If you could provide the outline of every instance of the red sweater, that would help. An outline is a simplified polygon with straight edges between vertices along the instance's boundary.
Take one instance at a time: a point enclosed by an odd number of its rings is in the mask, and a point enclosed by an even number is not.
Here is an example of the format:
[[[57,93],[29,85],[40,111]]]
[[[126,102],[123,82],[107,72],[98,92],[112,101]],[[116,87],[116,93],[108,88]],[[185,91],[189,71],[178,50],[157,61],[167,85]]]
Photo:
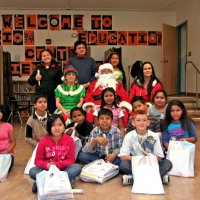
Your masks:
[[[146,103],[147,102],[153,101],[153,97],[154,97],[156,91],[164,88],[162,86],[160,83],[156,83],[156,84],[153,88],[151,94],[151,96],[148,96],[147,88],[146,90],[145,88],[134,83],[132,86],[131,90],[130,91],[130,101],[136,96],[142,96]]]
[[[73,139],[69,136],[65,134],[63,134],[59,141],[57,143],[48,135],[44,136],[42,140],[39,142],[38,147],[36,152],[35,165],[44,169],[47,170],[47,166],[50,161],[54,162],[56,166],[57,167],[61,170],[75,163],[75,145]]]

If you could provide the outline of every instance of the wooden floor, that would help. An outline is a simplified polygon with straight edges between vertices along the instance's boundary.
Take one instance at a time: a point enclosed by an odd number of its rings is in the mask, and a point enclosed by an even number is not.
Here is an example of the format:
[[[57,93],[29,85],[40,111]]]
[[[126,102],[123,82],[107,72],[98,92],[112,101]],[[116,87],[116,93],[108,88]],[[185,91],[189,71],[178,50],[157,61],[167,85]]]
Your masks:
[[[165,194],[163,195],[147,195],[131,194],[131,186],[121,186],[121,175],[101,185],[97,184],[85,183],[80,180],[76,181],[75,188],[80,188],[84,190],[84,194],[75,194],[74,197],[75,200],[136,200],[185,200],[195,200],[200,199],[200,149],[199,145],[200,143],[199,140],[196,144],[195,172],[195,178],[170,177],[171,181],[167,186],[164,186]],[[16,156],[15,157],[15,164],[6,181],[0,184],[0,200],[37,200],[37,195],[32,193],[31,189],[33,181],[26,175],[23,174],[24,168],[31,154],[32,149],[30,147],[25,141],[25,129],[23,125],[14,124],[14,132],[17,139],[17,145],[15,149]],[[197,124],[198,132],[198,136],[200,136],[200,123]]]

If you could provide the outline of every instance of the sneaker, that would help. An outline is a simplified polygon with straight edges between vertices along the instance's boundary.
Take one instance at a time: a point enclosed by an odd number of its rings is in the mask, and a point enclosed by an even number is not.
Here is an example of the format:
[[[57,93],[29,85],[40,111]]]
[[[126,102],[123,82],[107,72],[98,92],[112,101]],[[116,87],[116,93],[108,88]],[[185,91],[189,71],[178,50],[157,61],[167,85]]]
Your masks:
[[[170,179],[168,175],[166,175],[162,177],[162,183],[166,185],[170,182]]]
[[[32,191],[33,193],[37,193],[37,186],[35,181],[32,186]]]
[[[122,185],[132,185],[133,183],[133,176],[131,175],[123,175],[122,178]]]

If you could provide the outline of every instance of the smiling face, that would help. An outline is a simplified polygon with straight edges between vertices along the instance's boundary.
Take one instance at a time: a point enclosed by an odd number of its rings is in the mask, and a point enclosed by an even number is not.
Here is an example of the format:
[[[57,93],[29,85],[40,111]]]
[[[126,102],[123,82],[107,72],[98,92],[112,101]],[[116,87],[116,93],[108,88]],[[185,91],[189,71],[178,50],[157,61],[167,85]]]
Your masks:
[[[134,118],[132,122],[132,124],[135,128],[136,126],[136,129],[137,133],[142,134],[146,134],[147,128],[148,127],[150,123],[147,117],[147,114],[137,114]]]
[[[115,98],[113,93],[110,91],[106,91],[104,94],[104,100],[106,104],[107,105],[112,106],[114,101],[114,97]]]
[[[41,60],[46,64],[50,64],[51,62],[52,57],[50,53],[48,51],[44,51],[41,56]]]
[[[115,69],[116,66],[116,69],[119,63],[119,56],[117,54],[113,54],[110,59],[110,62]]]
[[[176,122],[174,123],[178,122],[177,123],[180,122],[180,119],[183,113],[183,110],[181,109],[182,108],[176,105],[174,105],[171,107],[171,113],[170,111],[171,115],[171,116],[173,120],[173,122]]]
[[[62,121],[58,118],[57,118],[53,124],[51,128],[51,130],[52,136],[56,138],[61,137],[65,129],[65,127]]]
[[[78,57],[81,57],[85,56],[86,52],[86,48],[84,44],[81,44],[77,46],[75,51]]]
[[[143,67],[143,73],[144,77],[151,77],[152,75],[152,69],[151,65],[147,63],[147,65],[146,63]]]
[[[101,115],[100,115],[98,119],[99,125],[102,131],[105,132],[103,131],[108,131],[110,128],[112,124],[112,119],[109,115],[103,114]]]

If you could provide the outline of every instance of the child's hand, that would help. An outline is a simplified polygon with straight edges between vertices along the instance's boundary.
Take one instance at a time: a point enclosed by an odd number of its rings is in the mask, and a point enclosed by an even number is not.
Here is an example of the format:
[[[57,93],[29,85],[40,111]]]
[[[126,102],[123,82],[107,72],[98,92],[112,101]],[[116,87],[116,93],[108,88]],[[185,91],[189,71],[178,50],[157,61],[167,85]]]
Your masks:
[[[74,128],[69,128],[67,132],[65,133],[70,136],[71,136],[72,132],[73,132]]]
[[[113,154],[108,154],[106,158],[104,159],[107,161],[111,163],[113,163],[113,162],[117,155],[116,153],[111,153]]]
[[[106,146],[108,143],[106,139],[107,138],[101,137],[96,137],[96,142],[102,145],[102,146]]]

